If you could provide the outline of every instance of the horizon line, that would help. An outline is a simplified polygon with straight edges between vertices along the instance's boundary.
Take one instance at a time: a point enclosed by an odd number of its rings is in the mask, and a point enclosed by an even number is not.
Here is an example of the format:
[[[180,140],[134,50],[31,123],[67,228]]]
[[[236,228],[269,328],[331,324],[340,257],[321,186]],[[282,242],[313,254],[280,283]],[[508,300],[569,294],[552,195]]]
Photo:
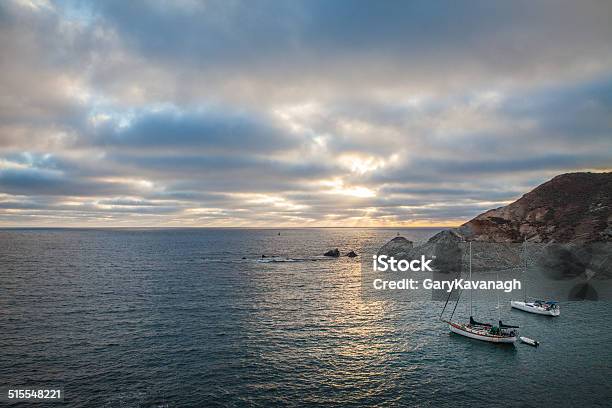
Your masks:
[[[428,229],[455,228],[459,226],[450,226],[446,225],[434,226],[427,226],[340,226],[297,226],[293,227],[287,226],[224,226],[0,226],[0,230],[35,229],[279,229],[283,230],[296,229]]]

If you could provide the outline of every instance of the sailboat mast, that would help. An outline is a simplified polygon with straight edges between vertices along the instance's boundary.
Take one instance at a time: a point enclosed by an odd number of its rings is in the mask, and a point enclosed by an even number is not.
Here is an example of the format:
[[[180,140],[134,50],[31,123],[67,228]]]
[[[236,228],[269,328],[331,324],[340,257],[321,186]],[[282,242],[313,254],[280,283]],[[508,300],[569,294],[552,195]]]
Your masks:
[[[524,301],[527,302],[527,291],[526,293],[527,287],[526,283],[527,275],[527,241],[525,236],[524,239],[524,267],[523,276],[524,296]]]
[[[497,292],[497,301],[498,317],[498,321],[501,322],[501,315],[500,298],[500,293],[498,289]],[[499,282],[499,271],[497,274],[497,279]]]
[[[472,243],[470,240],[469,245],[469,277],[470,283],[472,280]],[[470,288],[470,317],[472,317],[472,303],[473,293],[473,289]]]

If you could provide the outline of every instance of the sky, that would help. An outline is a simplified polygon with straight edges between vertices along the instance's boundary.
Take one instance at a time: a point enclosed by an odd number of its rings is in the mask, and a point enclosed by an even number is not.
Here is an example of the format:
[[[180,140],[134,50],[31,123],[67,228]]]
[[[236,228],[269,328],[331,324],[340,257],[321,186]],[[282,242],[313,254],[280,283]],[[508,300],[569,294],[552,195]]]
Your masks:
[[[374,1],[346,0],[270,1],[67,1],[9,0],[0,2],[0,226],[209,226],[213,227],[402,226],[456,226],[486,210],[505,205],[556,174],[575,171],[605,171],[612,168],[612,3],[603,1]]]

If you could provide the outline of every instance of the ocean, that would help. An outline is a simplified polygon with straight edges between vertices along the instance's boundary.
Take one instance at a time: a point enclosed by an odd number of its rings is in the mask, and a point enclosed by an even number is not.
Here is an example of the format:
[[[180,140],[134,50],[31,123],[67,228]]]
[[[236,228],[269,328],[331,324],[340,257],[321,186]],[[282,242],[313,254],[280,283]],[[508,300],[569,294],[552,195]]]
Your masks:
[[[390,299],[369,299],[362,296],[359,258],[330,259],[320,256],[330,248],[366,254],[400,233],[408,239],[423,241],[440,230],[432,229],[7,229],[0,232],[0,384],[7,386],[42,386],[54,384],[63,386],[65,400],[56,406],[78,407],[321,406],[419,406],[430,407],[491,406],[609,406],[612,395],[612,331],[609,324],[612,307],[609,302],[562,302],[560,318],[548,318],[504,309],[504,321],[521,325],[521,332],[542,342],[538,349],[524,345],[499,346],[457,336],[438,320],[442,304],[430,301],[407,301],[398,296]],[[33,406],[29,402],[12,406]]]

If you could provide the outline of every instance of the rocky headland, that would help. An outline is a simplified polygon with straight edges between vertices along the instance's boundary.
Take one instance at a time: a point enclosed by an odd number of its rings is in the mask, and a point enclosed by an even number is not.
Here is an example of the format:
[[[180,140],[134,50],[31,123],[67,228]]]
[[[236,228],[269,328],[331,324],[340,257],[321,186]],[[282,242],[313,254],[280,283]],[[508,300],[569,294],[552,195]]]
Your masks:
[[[528,242],[527,262],[530,266],[538,263],[539,269],[554,279],[567,279],[579,276],[604,279],[612,278],[611,264],[612,232],[612,173],[571,173],[559,175],[530,191],[517,200],[505,206],[487,211],[456,228],[442,231],[419,246],[402,237],[395,237],[381,248],[378,253],[393,256],[398,259],[412,259],[422,254],[435,258],[434,263],[438,270],[449,272],[465,269],[468,242],[472,243],[472,267],[477,270],[495,269],[500,270],[520,268],[526,259],[522,243]]]

